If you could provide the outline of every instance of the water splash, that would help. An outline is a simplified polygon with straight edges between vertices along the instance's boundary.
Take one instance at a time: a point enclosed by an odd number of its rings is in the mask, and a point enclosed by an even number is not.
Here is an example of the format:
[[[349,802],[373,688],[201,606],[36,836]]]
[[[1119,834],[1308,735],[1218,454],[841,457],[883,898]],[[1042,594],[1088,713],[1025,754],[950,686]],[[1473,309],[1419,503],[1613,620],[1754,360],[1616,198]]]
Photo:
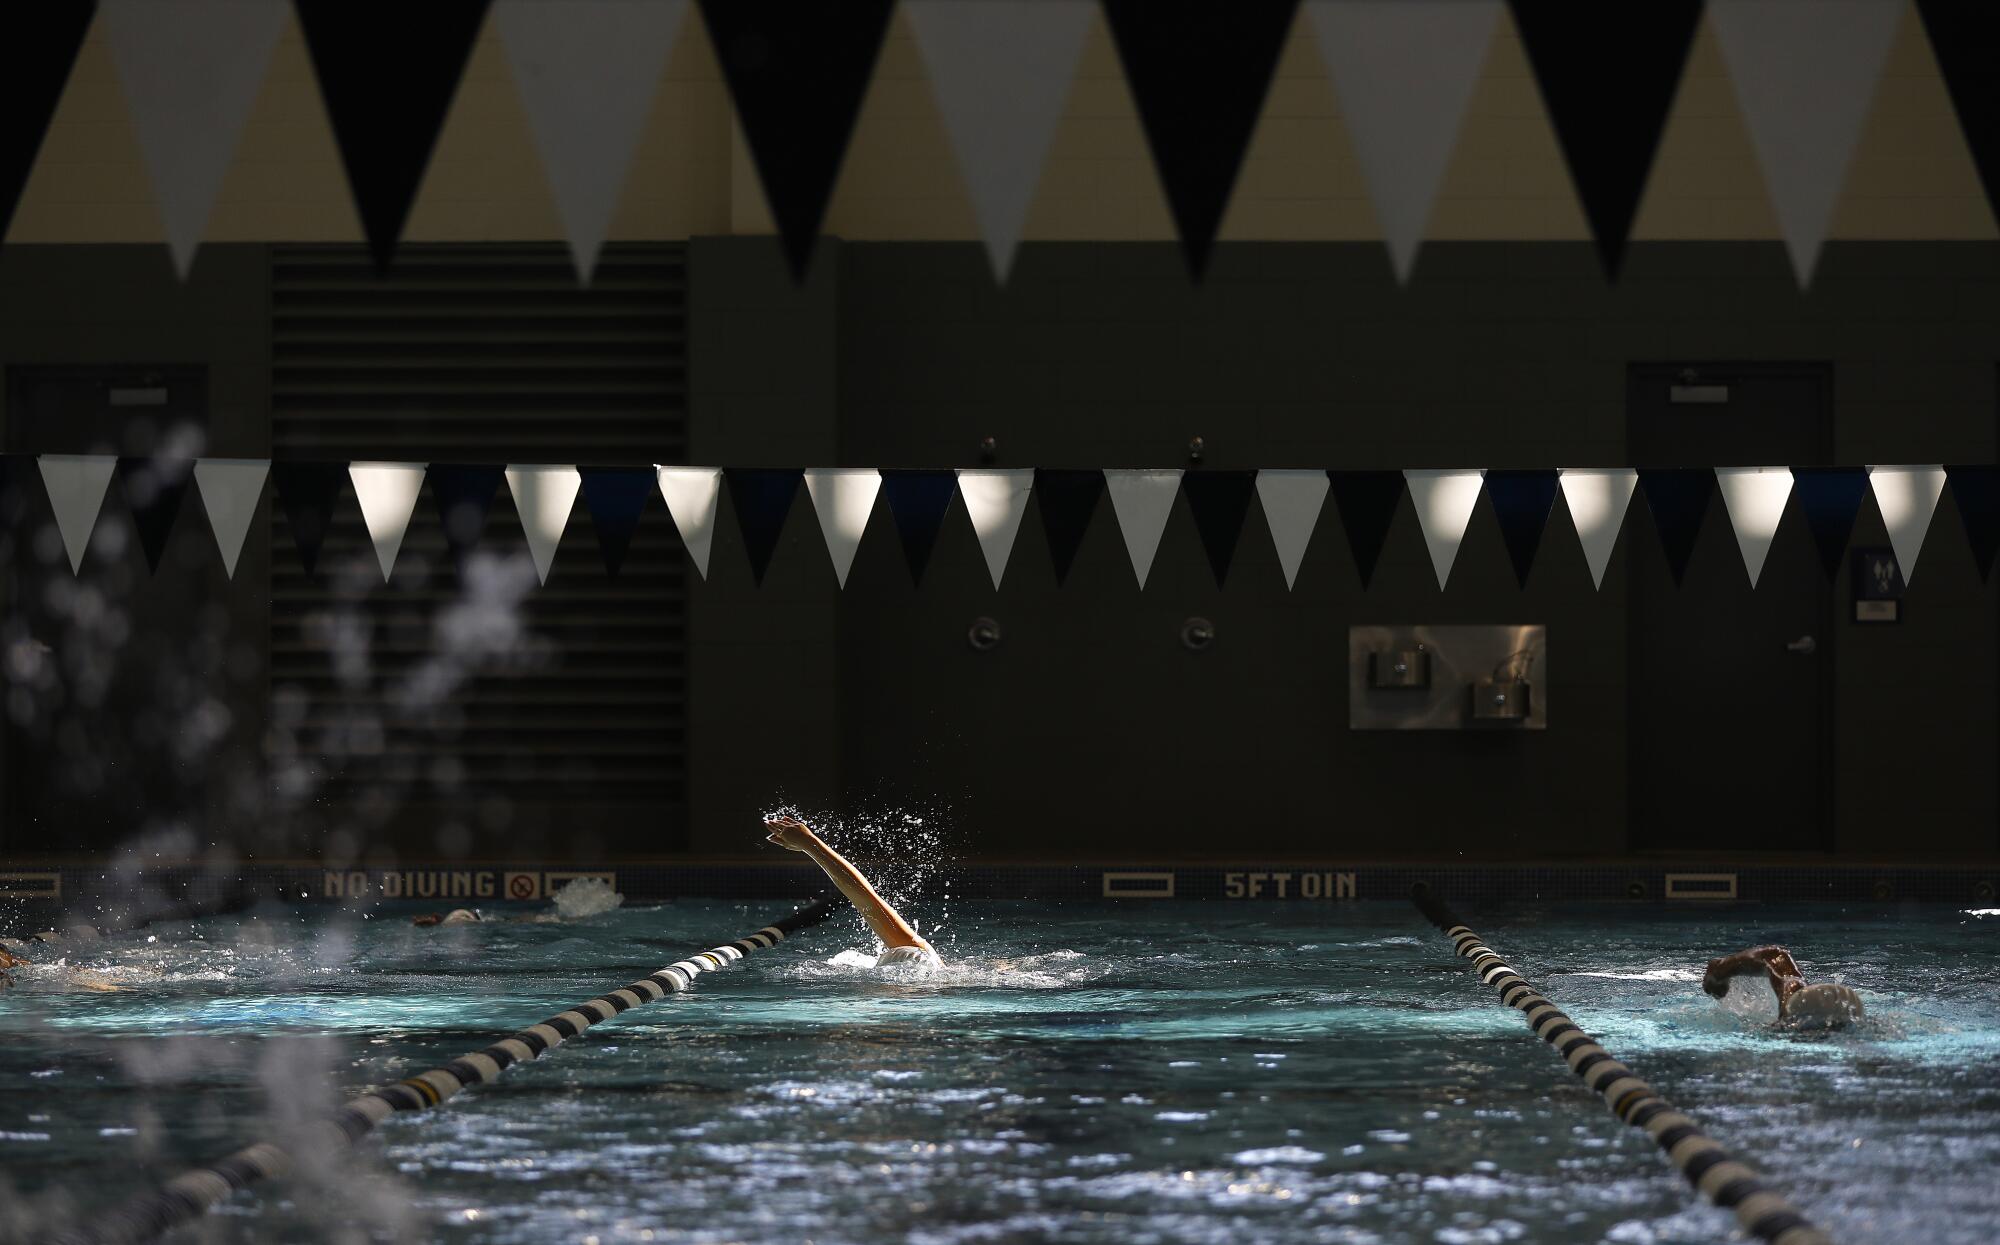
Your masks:
[[[623,904],[625,897],[600,878],[581,878],[570,882],[551,896],[559,917],[566,921],[580,920],[615,910]]]

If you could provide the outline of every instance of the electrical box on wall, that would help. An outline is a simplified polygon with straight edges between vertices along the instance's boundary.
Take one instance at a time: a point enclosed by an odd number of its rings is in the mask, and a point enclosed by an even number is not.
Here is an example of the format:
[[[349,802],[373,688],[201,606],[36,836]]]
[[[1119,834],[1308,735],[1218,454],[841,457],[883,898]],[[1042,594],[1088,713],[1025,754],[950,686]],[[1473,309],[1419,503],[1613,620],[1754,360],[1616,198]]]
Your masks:
[[[1374,625],[1349,628],[1349,705],[1351,730],[1543,730],[1547,728],[1546,626],[1540,625]]]

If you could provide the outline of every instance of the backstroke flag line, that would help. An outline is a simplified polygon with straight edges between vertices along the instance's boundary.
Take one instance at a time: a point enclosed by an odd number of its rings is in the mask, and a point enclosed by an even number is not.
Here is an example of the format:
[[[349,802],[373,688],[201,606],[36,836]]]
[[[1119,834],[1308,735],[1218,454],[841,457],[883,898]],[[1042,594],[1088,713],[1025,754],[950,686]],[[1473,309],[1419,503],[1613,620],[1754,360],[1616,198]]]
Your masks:
[[[1716,468],[1717,483],[1736,536],[1752,588],[1756,587],[1794,486],[1792,472],[1786,467]]]
[[[250,526],[270,472],[270,463],[266,460],[204,458],[196,461],[194,479],[223,560],[227,576],[232,579]]]
[[[573,465],[509,465],[505,471],[505,477],[522,524],[539,581],[546,584],[552,561],[566,527],[581,485],[581,475]]]
[[[1178,470],[1149,470],[1105,469],[1105,480],[1139,587],[1143,590],[1166,524],[1179,491],[1182,472]]]
[[[804,473],[806,486],[814,506],[839,585],[844,588],[854,557],[873,511],[881,483],[880,471],[868,469],[811,469]]]
[[[1906,585],[1912,581],[1916,562],[1946,480],[1943,465],[1870,465],[1868,469],[1871,486],[1887,530],[1894,554]]]
[[[957,474],[960,495],[965,504],[995,589],[999,589],[1025,512],[1035,475],[1033,469],[960,469]]]
[[[702,578],[707,579],[721,485],[720,469],[661,466],[657,470],[659,488],[687,551]]]
[[[46,454],[39,457],[40,470],[73,573],[78,573],[117,463],[115,456]]]
[[[1404,472],[1440,589],[1444,590],[1465,531],[1480,495],[1484,474],[1482,470],[1444,470],[1412,469]]]
[[[1629,469],[1570,468],[1561,470],[1559,482],[1595,586],[1601,590],[1602,581],[1637,484],[1637,473]]]
[[[385,583],[390,578],[425,476],[425,466],[409,464],[356,462],[349,466],[350,478],[377,556]]]
[[[1316,469],[1272,469],[1257,472],[1257,492],[1288,589],[1293,589],[1305,553],[1316,527],[1330,487],[1330,481],[1325,471]]]

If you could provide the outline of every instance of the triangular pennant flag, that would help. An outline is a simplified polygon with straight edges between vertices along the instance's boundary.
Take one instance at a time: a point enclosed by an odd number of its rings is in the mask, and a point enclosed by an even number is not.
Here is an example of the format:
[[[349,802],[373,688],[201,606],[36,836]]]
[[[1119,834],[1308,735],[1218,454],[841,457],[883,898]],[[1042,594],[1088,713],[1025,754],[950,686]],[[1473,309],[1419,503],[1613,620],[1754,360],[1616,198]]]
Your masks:
[[[1143,590],[1166,523],[1171,514],[1182,474],[1181,470],[1107,469],[1103,473],[1139,587]]]
[[[509,465],[504,472],[520,520],[540,583],[545,584],[581,485],[581,475],[573,465]]]
[[[358,462],[349,465],[349,475],[385,581],[389,580],[427,471],[424,465],[402,463]]]
[[[193,475],[229,578],[233,575],[272,465],[266,460],[204,458],[196,462]]]
[[[717,469],[661,466],[657,471],[658,486],[688,553],[702,579],[706,579],[712,548],[715,520],[720,492],[721,472]]]
[[[1481,492],[1484,472],[1479,470],[1446,470],[1412,469],[1404,472],[1440,589],[1445,588],[1460,544]]]
[[[1946,471],[1974,560],[1983,582],[1989,579],[2000,551],[2000,466],[1947,466]]]
[[[117,468],[117,459],[111,456],[46,454],[39,456],[40,471],[73,572],[78,574],[111,479]]]
[[[428,476],[447,544],[455,562],[461,566],[477,545],[484,530],[491,507],[505,476],[504,467],[487,465],[431,464]]]
[[[1335,470],[1328,473],[1334,498],[1363,589],[1370,584],[1406,486],[1403,474],[1395,471],[1351,471]]]
[[[843,588],[859,544],[872,514],[881,484],[880,471],[868,469],[815,469],[804,472],[806,486],[814,506],[839,585]]]
[[[1838,574],[1861,502],[1868,490],[1868,474],[1859,468],[1793,468],[1794,491],[1814,541],[1825,575],[1831,580]]]
[[[1715,468],[1717,482],[1738,541],[1752,588],[1756,587],[1775,535],[1794,487],[1793,473],[1786,467]]]
[[[615,577],[620,571],[648,502],[656,487],[656,472],[647,468],[580,467],[580,491],[591,516],[607,575]]]
[[[8,5],[0,32],[0,238],[4,238],[96,8],[93,0],[39,0],[35,3]]]
[[[1675,584],[1681,584],[1708,509],[1715,486],[1714,471],[1704,468],[1639,469],[1638,476]]]
[[[786,0],[702,0],[701,9],[795,279],[803,279],[885,33],[894,0],[846,0],[842,3],[797,4]]]
[[[745,547],[754,582],[761,584],[775,551],[802,477],[799,470],[729,469],[723,472],[729,484],[732,506]]]
[[[1207,0],[1103,0],[1103,5],[1192,274],[1202,277],[1300,0],[1234,0],[1226,5]]]
[[[139,538],[150,571],[156,573],[191,480],[194,466],[193,459],[122,457],[117,460],[116,478]]]
[[[1801,288],[1808,286],[1856,145],[1904,9],[1906,0],[1711,0],[1708,10]]]
[[[494,16],[580,279],[589,281],[616,211],[629,168],[686,11],[686,0],[495,0]]]
[[[1912,581],[1914,568],[1946,479],[1942,465],[1870,465],[1868,469],[1871,486],[1888,533],[1892,549],[1906,586]]]
[[[1525,589],[1558,488],[1558,475],[1555,470],[1489,470],[1485,476],[1485,489],[1520,586]]]
[[[310,576],[314,574],[319,553],[331,526],[335,501],[348,473],[346,463],[289,462],[272,464],[272,482],[277,500],[284,513],[300,557],[304,573]]]
[[[957,488],[957,477],[950,470],[884,470],[882,491],[898,533],[913,582],[920,584]]]
[[[1253,471],[1202,470],[1183,476],[1182,485],[1192,517],[1219,587],[1225,583],[1259,476]]]
[[[488,0],[426,0],[419,4],[359,4],[351,0],[293,0],[364,231],[378,267],[386,267],[394,253],[485,14]]]
[[[288,6],[259,0],[102,0],[103,33],[130,106],[127,112],[159,202],[162,221],[177,272],[185,280],[214,203],[289,16]]]
[[[904,9],[925,62],[997,280],[1005,283],[1056,127],[1061,118],[1096,7],[1092,0],[905,0]]]
[[[1559,481],[1595,587],[1601,590],[1603,578],[1637,482],[1637,474],[1629,469],[1569,469],[1560,470]]]
[[[1033,486],[1058,586],[1066,580],[1105,486],[1103,472],[1096,470],[1036,469]]]
[[[1407,281],[1503,8],[1502,0],[1307,0],[1306,8],[1340,103],[1341,119],[1353,141],[1359,166],[1400,281]]]
[[[1515,20],[1606,272],[1615,279],[1665,124],[1683,72],[1702,7],[1701,0],[1650,0],[1643,4],[1578,5],[1566,0],[1510,0]]]
[[[1330,487],[1328,475],[1324,470],[1270,469],[1257,472],[1257,489],[1259,498],[1288,589],[1292,589]]]
[[[2000,77],[1993,69],[2000,61],[2000,6],[1980,0],[1917,0],[1917,6],[1954,106],[1962,132],[1993,212],[2000,215]]]
[[[959,489],[977,537],[995,589],[999,589],[1037,474],[1031,469],[964,469],[957,472]]]

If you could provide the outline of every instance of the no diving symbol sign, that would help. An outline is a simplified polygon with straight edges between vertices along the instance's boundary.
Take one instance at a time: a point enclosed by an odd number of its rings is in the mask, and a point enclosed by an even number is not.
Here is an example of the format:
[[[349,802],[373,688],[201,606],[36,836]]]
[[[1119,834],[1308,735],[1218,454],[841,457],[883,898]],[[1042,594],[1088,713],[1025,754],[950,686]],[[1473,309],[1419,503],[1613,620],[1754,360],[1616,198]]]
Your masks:
[[[513,900],[532,900],[540,898],[541,882],[539,874],[530,872],[510,872],[505,875],[504,884],[504,893],[507,898]]]

